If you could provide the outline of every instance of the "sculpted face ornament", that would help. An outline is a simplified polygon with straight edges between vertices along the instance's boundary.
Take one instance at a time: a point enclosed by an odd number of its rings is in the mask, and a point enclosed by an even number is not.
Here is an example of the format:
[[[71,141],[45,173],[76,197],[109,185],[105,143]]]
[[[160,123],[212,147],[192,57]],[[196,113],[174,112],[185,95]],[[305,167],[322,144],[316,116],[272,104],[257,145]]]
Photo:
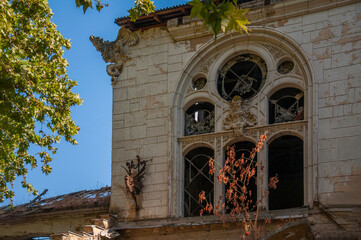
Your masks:
[[[120,74],[122,70],[124,63],[130,59],[124,49],[125,44],[132,46],[136,45],[139,41],[138,36],[134,33],[127,29],[121,28],[118,33],[116,40],[111,42],[107,41],[104,42],[102,38],[98,37],[90,36],[90,40],[98,51],[101,52],[103,60],[108,63],[112,63],[107,66],[106,69],[107,73],[112,77],[111,79],[112,85],[115,84],[116,80]]]

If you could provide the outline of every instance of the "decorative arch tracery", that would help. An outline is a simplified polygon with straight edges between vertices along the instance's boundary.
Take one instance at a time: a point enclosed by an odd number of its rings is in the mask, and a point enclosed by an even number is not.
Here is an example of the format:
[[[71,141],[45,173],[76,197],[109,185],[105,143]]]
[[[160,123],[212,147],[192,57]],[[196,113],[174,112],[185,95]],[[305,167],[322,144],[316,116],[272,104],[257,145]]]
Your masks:
[[[245,35],[221,36],[216,43],[210,42],[197,52],[186,66],[184,71],[180,76],[173,100],[172,116],[174,139],[172,162],[173,167],[172,178],[171,211],[173,216],[183,216],[182,209],[184,209],[182,196],[178,194],[182,189],[179,183],[181,179],[182,159],[184,149],[197,142],[207,142],[215,146],[214,153],[215,162],[223,163],[223,148],[231,141],[236,141],[233,139],[246,138],[251,139],[256,142],[259,136],[267,130],[270,136],[283,135],[292,132],[305,138],[304,161],[312,165],[312,80],[311,69],[307,56],[299,46],[285,35],[272,29],[254,28],[250,36]],[[217,89],[220,71],[230,60],[238,56],[243,56],[247,54],[253,54],[259,56],[264,62],[267,68],[267,75],[256,94],[244,100],[241,94],[232,96],[232,99],[224,99]],[[304,93],[304,120],[300,119],[290,122],[275,123],[270,125],[268,121],[269,115],[269,100],[271,95],[284,87],[295,87]],[[190,106],[190,99],[194,99],[201,96],[214,104],[214,132],[189,136],[185,136],[179,129],[184,126],[184,118],[185,106]],[[305,188],[313,185],[314,178],[313,176],[314,168],[304,168],[305,190],[304,205],[312,204],[312,194],[315,190]],[[259,174],[257,178],[258,193],[262,193],[267,187],[267,173],[259,170]],[[259,153],[259,164],[267,167],[267,147]],[[200,76],[204,78],[205,86],[198,88],[194,88],[194,79]],[[223,194],[223,190],[215,186],[214,200]],[[226,127],[227,119],[236,119],[231,121],[233,127]],[[232,100],[237,107],[232,110]],[[262,207],[267,208],[266,204]]]

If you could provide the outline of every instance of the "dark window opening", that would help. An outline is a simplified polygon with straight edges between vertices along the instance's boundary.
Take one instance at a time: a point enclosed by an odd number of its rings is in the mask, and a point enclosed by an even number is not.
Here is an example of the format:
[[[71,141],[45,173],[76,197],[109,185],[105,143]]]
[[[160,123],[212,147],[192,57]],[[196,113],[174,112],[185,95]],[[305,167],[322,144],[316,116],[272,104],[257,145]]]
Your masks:
[[[188,109],[185,114],[185,129],[184,134],[185,136],[201,134],[214,132],[214,105],[210,103],[206,102],[198,102],[200,103],[196,103],[189,108]]]
[[[235,153],[235,160],[241,159],[243,154],[244,163],[239,166],[238,168],[236,164],[228,165],[232,168],[231,172],[236,171],[235,174],[229,174],[226,176],[232,176],[239,179],[237,183],[238,188],[237,188],[238,206],[248,206],[249,211],[255,210],[257,198],[257,187],[256,183],[257,173],[257,155],[255,156],[253,161],[249,159],[251,151],[255,147],[254,143],[247,141],[241,141],[243,142],[238,142],[233,145]],[[241,175],[245,176],[243,171],[247,170],[248,166],[250,171],[254,170],[255,174],[249,179],[249,181],[245,178],[243,178],[246,185],[243,184],[241,180]],[[230,213],[232,209],[234,209],[237,203],[228,201],[226,196],[225,207],[226,205],[226,212]],[[227,183],[225,187],[225,195],[230,188],[230,183]],[[240,187],[246,186],[246,193],[247,194],[242,194]],[[227,165],[228,154],[226,149],[226,158],[225,165]],[[245,199],[242,202],[239,198],[244,195]],[[234,196],[230,199],[236,199]]]
[[[266,79],[267,73],[267,68],[266,64],[264,60],[258,56],[253,54],[243,54],[232,59],[225,64],[220,71],[217,84],[218,93],[227,101],[231,101],[235,97],[239,97],[243,99],[248,99],[256,95],[259,91]]]
[[[283,88],[275,93],[270,97],[269,104],[269,124],[276,123],[303,120],[304,118],[304,95],[302,91],[298,89],[294,88]]]
[[[269,162],[268,175],[270,179],[277,174],[279,181],[275,190],[271,190],[269,196],[269,210],[291,208],[303,206],[303,198],[304,194],[303,181],[303,141],[297,137],[288,135],[286,136],[282,136],[273,141],[269,146],[268,152],[269,156],[268,158]]]
[[[184,217],[199,216],[201,210],[206,206],[206,202],[214,204],[214,180],[213,175],[209,175],[209,161],[213,156],[213,150],[209,148],[204,147],[200,147],[190,151],[185,157],[184,186]],[[199,194],[203,191],[205,191],[205,196],[207,200],[199,204]]]
[[[196,78],[198,79],[194,79],[192,83],[192,86],[194,90],[200,90],[204,88],[205,88],[205,87],[207,83],[207,79],[205,78]]]

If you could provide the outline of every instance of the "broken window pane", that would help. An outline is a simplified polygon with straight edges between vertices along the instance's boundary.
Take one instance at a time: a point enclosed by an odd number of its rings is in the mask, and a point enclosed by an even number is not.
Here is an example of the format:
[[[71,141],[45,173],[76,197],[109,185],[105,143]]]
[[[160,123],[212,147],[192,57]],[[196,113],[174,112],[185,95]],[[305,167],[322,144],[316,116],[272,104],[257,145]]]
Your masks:
[[[271,190],[269,196],[269,210],[290,208],[297,207],[301,207],[303,204],[303,193],[304,195],[303,186],[303,142],[299,137],[287,135],[288,136],[282,136],[273,141],[269,146],[269,155],[268,159],[269,163],[269,168],[268,175],[270,178],[277,175],[279,181],[275,190]]]
[[[210,103],[206,102],[198,102],[200,103],[196,103],[189,108],[188,109],[185,114],[185,133],[184,131],[185,136],[200,134],[209,133],[214,132],[214,105]]]
[[[304,96],[303,91],[295,88],[283,88],[274,93],[270,98],[269,103],[269,122],[270,124],[274,123],[278,123],[291,121],[304,120]]]
[[[199,194],[203,191],[205,191],[205,196],[208,202],[213,204],[213,195],[214,183],[213,176],[209,174],[209,165],[208,163],[210,158],[213,158],[213,150],[209,148],[204,147],[200,147],[190,151],[185,157],[184,186],[184,217],[199,216],[200,210],[206,206],[206,202],[199,203]]]
[[[243,54],[232,59],[225,64],[220,71],[217,86],[218,92],[226,101],[230,101],[237,96],[243,99],[249,99],[256,95],[264,83],[266,79],[267,75],[267,68],[266,64],[264,60],[258,56],[254,54]]]
[[[226,175],[234,179],[238,178],[240,180],[236,182],[238,187],[237,188],[238,193],[237,194],[238,199],[243,195],[245,197],[243,203],[244,203],[243,207],[248,205],[249,210],[253,210],[257,200],[257,187],[256,183],[257,173],[257,154],[253,161],[249,159],[251,151],[255,147],[254,143],[247,141],[241,141],[243,142],[238,142],[233,145],[236,156],[235,155],[235,160],[241,159],[243,154],[243,160],[238,168],[236,164],[227,164],[227,159],[229,157],[226,150],[226,156],[225,167],[228,165],[231,169],[231,173],[235,170],[235,173]],[[234,209],[237,204],[233,203],[226,200],[226,212],[230,213],[232,209]],[[248,175],[244,174],[248,169],[250,173],[252,170],[256,171],[254,175],[248,179]],[[227,183],[225,187],[225,193],[227,196],[227,192],[230,187],[230,183]],[[245,186],[246,194],[242,194],[241,187]],[[238,200],[238,205],[242,205],[242,201]],[[234,199],[236,197],[231,197]],[[230,182],[232,179],[230,178]],[[228,161],[229,162],[233,161]]]

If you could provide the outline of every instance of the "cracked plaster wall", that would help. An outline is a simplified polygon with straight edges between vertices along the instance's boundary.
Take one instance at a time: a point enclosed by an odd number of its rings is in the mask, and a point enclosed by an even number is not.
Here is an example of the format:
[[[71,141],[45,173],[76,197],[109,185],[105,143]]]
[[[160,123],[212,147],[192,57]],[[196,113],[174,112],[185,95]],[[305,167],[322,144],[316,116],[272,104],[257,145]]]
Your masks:
[[[138,45],[127,50],[132,60],[126,63],[122,72],[113,88],[113,109],[112,186],[111,211],[119,214],[120,218],[134,219],[151,218],[162,218],[170,216],[170,184],[171,124],[175,124],[170,119],[171,103],[179,77],[188,62],[204,44],[211,40],[211,35],[175,42],[166,27],[136,32],[141,37]],[[314,129],[310,138],[313,142],[312,163],[316,170],[315,175],[315,187],[309,186],[316,201],[318,191],[319,200],[325,205],[354,204],[361,204],[361,43],[361,3],[353,1],[320,1],[318,4],[336,2],[350,2],[340,7],[331,8],[282,19],[260,24],[266,27],[275,29],[291,37],[308,56],[308,60],[312,66],[313,109],[312,116]],[[125,191],[123,167],[127,161],[135,159],[137,154],[144,158],[151,158],[144,181],[145,186],[140,197],[141,210],[136,213],[133,199]],[[251,13],[250,19],[260,20]]]

